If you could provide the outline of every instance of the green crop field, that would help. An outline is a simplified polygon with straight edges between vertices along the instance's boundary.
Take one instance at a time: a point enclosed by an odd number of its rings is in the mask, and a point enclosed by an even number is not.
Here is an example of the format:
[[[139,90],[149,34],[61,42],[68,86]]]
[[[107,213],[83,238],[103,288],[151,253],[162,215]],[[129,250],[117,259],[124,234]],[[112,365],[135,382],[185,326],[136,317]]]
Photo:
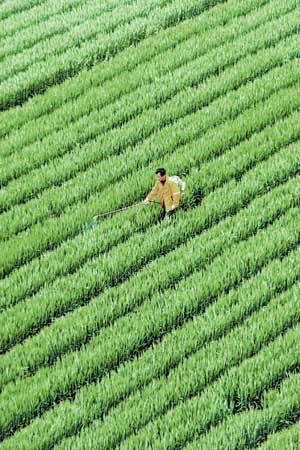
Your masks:
[[[299,0],[109,0],[0,0],[0,449],[7,450],[180,450],[300,450],[300,5]],[[162,221],[160,205],[143,202],[155,182],[155,168],[166,167],[168,175],[179,175],[187,186],[175,215]]]

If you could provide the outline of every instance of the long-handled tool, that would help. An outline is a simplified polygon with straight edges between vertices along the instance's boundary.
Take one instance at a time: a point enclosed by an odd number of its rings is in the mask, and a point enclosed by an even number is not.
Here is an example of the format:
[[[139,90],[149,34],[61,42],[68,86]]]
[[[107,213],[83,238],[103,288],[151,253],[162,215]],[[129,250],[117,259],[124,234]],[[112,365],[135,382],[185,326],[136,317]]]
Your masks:
[[[100,213],[94,216],[93,219],[100,217],[104,217],[115,213],[124,211],[141,205],[143,204],[143,202],[139,202],[132,205],[130,205],[126,207],[121,208],[112,210],[102,213]],[[149,201],[149,203],[158,203],[160,202],[154,201]]]
[[[117,209],[112,210],[102,213],[100,213],[94,216],[93,219],[100,217],[104,217],[115,213],[124,211],[138,206],[142,204],[142,202],[140,202],[129,206]]]

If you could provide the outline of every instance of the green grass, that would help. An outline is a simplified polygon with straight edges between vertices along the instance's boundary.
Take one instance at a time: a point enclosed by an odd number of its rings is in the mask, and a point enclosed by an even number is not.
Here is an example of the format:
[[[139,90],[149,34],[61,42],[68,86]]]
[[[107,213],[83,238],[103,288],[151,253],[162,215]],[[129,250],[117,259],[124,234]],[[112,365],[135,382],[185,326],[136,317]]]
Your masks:
[[[1,0],[0,5],[1,32],[0,145],[0,447],[7,450],[90,449],[156,450],[177,449],[297,449],[299,445],[299,379],[300,186],[299,9],[297,0],[201,0],[168,0],[84,2],[78,1]],[[141,204],[154,181],[154,169],[161,165],[186,180],[187,190],[177,214],[169,221],[160,221],[160,206]],[[96,214],[140,202],[136,208],[101,219],[92,219]]]

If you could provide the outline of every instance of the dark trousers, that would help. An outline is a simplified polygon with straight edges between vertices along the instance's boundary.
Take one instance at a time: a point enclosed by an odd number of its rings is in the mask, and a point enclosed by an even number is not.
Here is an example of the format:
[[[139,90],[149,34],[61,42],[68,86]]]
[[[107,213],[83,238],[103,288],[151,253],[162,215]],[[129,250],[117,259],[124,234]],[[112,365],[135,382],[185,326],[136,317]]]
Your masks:
[[[166,219],[175,214],[176,210],[176,209],[168,211],[167,213],[164,202],[162,206],[161,219],[163,219],[161,220]]]

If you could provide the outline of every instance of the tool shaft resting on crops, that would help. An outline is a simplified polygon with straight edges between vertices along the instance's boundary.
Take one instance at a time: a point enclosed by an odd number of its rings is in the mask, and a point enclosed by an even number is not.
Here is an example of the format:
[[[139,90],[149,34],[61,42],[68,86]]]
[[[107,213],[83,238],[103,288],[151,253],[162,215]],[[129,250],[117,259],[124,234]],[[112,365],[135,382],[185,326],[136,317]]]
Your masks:
[[[132,205],[130,205],[126,207],[121,208],[112,210],[102,213],[96,214],[98,215],[94,216],[95,218],[99,217],[103,217],[119,212],[125,211],[132,208],[139,206],[143,204],[142,202],[139,202]],[[154,201],[149,201],[152,203],[158,203],[160,202]]]

